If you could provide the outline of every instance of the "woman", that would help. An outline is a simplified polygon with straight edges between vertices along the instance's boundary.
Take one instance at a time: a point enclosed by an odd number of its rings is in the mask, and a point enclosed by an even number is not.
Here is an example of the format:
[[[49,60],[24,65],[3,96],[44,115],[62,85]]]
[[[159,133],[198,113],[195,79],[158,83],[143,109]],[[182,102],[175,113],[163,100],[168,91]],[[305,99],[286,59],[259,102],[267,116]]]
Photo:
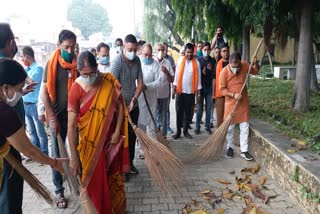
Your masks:
[[[128,148],[128,134],[127,119],[125,107],[121,92],[121,87],[117,80],[109,73],[102,74],[98,72],[97,64],[94,55],[88,51],[80,53],[77,64],[80,74],[70,90],[68,104],[68,136],[71,154],[71,160],[70,165],[75,175],[81,175],[82,182],[82,186],[86,188],[91,199],[98,213],[111,214],[124,214],[126,205],[124,184],[122,174],[129,171],[130,167]],[[77,144],[77,134],[79,131],[79,144]],[[122,135],[126,136],[123,139]]]
[[[25,129],[17,114],[13,108],[21,98],[23,89],[27,75],[21,65],[17,62],[8,58],[2,58],[0,61],[0,186],[0,191],[2,196],[0,199],[0,208],[2,214],[22,213],[23,185],[23,179],[10,165],[4,158],[8,154],[10,149],[15,149],[19,151],[11,154],[21,163],[21,158],[19,152],[23,153],[26,156],[38,162],[49,165],[62,173],[63,171],[62,163],[65,159],[54,159],[50,158],[44,154],[36,147],[31,144],[25,132]],[[8,183],[1,181],[10,179]],[[7,177],[6,179],[2,179],[2,177]]]

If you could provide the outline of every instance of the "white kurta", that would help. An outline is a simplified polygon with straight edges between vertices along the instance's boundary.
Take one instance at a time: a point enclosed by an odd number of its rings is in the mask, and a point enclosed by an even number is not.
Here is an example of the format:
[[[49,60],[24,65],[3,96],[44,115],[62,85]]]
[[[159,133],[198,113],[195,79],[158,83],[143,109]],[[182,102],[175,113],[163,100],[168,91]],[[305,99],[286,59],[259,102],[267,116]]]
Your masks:
[[[110,69],[110,62],[108,65],[98,64],[98,68],[99,72],[104,73],[111,72]]]
[[[143,64],[142,62],[141,67],[142,65],[143,81],[146,86],[147,86],[147,90],[144,91],[149,105],[152,113],[155,119],[156,119],[157,104],[157,88],[161,86],[160,67],[157,61],[153,60],[153,62],[149,65]],[[152,120],[145,101],[144,95],[142,92],[138,99],[139,107],[139,124],[141,124],[145,126],[147,126],[153,129],[154,127]]]

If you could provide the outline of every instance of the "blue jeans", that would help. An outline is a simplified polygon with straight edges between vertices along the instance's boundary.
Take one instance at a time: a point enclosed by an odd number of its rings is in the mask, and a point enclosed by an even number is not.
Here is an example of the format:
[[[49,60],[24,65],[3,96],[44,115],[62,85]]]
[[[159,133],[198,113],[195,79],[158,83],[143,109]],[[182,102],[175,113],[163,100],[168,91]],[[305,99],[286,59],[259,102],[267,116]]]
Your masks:
[[[167,124],[167,114],[168,98],[160,98],[162,99],[157,99],[158,109],[158,119],[157,121],[158,123],[161,122],[160,124]],[[166,137],[167,135],[167,127],[168,126],[164,125],[161,130],[163,136]]]
[[[30,140],[32,144],[40,149],[44,154],[48,155],[48,140],[44,125],[38,118],[37,108],[37,104],[24,104],[25,112],[26,126],[29,136]]]
[[[199,130],[200,130],[200,123],[202,118],[203,108],[203,103],[205,99],[206,107],[206,113],[205,126],[206,128],[210,128],[211,109],[212,107],[212,89],[211,87],[209,88],[203,88],[201,91],[200,101],[199,102],[197,107],[196,124],[196,129]]]
[[[60,126],[60,132],[59,132],[61,136],[64,141],[65,142],[67,134],[67,127],[68,115],[67,110],[65,110],[57,115],[57,118],[59,122]],[[63,194],[64,192],[63,182],[63,178],[61,174],[57,171],[54,169],[52,169],[52,176],[53,182],[55,186],[55,193],[58,194]],[[51,156],[59,159],[60,155],[57,138],[56,137],[54,134],[52,129],[50,127],[51,144],[52,142],[51,149]]]

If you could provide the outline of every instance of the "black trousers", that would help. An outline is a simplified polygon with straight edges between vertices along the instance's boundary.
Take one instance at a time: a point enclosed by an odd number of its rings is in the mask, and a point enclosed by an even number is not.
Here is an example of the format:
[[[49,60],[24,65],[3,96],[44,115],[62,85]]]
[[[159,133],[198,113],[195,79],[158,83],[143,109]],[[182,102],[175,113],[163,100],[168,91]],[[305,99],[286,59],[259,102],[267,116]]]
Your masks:
[[[181,93],[181,95],[176,94],[176,122],[177,132],[181,131],[181,127],[185,131],[189,130],[188,129],[188,127],[191,121],[191,117],[190,116],[193,110],[195,95],[193,94],[189,94]]]
[[[135,154],[136,136],[134,131],[129,122],[128,121],[129,125],[128,123],[129,144],[129,148],[130,160],[132,166],[133,162],[135,155]],[[137,105],[136,107],[134,107],[130,113],[130,117],[131,117],[133,123],[136,124],[137,124],[139,116],[139,109]]]

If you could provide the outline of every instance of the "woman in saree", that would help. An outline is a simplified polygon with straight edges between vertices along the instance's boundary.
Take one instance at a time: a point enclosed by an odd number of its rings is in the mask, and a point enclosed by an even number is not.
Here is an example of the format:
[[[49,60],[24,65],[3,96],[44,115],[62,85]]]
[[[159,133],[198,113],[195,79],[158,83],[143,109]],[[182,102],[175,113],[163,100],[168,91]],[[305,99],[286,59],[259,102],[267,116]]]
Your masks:
[[[69,93],[68,102],[68,136],[71,154],[70,167],[72,168],[74,175],[81,175],[82,187],[86,188],[89,196],[98,213],[109,214],[124,214],[126,205],[125,192],[123,178],[122,174],[129,171],[130,167],[128,148],[128,137],[127,116],[119,82],[109,73],[99,73],[95,57],[90,51],[81,52],[78,58],[77,64],[80,75],[76,80]]]

